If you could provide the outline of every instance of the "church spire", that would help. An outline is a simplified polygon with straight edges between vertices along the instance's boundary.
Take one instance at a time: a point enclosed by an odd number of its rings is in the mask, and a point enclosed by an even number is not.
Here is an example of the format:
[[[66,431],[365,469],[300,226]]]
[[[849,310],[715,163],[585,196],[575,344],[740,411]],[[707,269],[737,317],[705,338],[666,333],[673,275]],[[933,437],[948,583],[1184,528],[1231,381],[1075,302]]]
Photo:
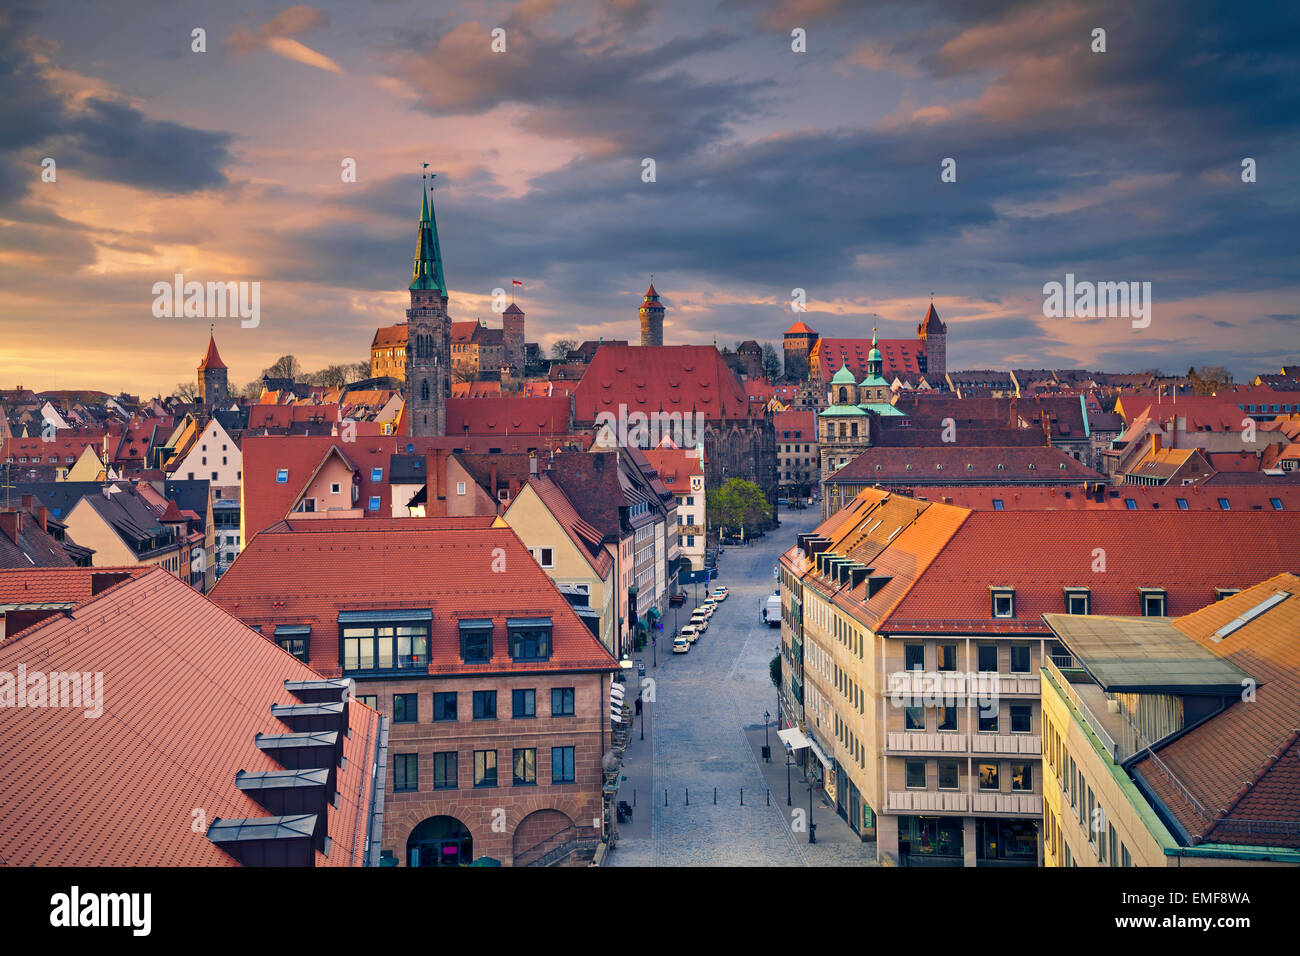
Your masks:
[[[446,297],[447,293],[431,195],[431,188],[427,190],[422,187],[422,204],[420,220],[417,235],[417,246],[413,264],[413,274],[409,289],[414,290],[436,290]]]

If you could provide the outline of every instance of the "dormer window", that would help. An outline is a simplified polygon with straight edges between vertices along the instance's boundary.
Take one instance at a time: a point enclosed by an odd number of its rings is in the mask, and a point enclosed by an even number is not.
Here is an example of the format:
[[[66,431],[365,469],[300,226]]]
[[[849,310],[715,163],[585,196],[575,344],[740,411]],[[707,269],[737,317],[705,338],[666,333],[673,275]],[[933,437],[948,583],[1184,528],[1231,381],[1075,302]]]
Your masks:
[[[1081,587],[1066,587],[1065,594],[1066,613],[1074,615],[1086,615],[1090,613],[1090,589]]]
[[[491,660],[492,652],[492,633],[493,627],[491,619],[471,619],[459,621],[459,625],[462,660],[467,663],[485,663]]]
[[[991,587],[991,609],[992,617],[996,619],[1010,619],[1015,617],[1015,606],[1014,589],[1002,587]]]
[[[548,660],[551,655],[552,621],[548,618],[529,618],[527,619],[507,619],[507,626],[509,637],[511,659],[517,661],[539,661]]]
[[[1166,591],[1162,588],[1139,588],[1141,601],[1142,615],[1148,617],[1161,617],[1166,616]]]

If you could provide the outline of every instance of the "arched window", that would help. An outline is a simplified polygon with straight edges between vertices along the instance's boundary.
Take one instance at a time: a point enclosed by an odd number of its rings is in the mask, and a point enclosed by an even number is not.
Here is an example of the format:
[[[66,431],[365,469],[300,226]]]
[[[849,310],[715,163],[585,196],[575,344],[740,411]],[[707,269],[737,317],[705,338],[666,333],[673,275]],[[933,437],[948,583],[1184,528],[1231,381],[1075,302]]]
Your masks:
[[[422,380],[421,391],[421,399],[425,401],[429,400],[430,394],[428,382],[427,380]]]
[[[847,404],[848,400],[847,393],[847,388],[842,386],[839,391],[839,404]]]

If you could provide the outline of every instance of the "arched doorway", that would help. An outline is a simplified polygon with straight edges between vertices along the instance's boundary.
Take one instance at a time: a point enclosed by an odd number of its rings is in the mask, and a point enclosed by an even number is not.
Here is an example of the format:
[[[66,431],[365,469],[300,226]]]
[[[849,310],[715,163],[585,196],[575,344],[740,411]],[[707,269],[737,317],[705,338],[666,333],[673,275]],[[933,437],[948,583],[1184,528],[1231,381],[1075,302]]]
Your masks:
[[[448,816],[435,816],[422,821],[412,832],[407,842],[407,865],[414,867],[467,865],[473,861],[473,845],[471,833],[458,819]]]
[[[575,847],[577,829],[567,815],[557,810],[547,809],[537,811],[524,818],[516,829],[512,839],[513,866],[548,865],[566,857]]]

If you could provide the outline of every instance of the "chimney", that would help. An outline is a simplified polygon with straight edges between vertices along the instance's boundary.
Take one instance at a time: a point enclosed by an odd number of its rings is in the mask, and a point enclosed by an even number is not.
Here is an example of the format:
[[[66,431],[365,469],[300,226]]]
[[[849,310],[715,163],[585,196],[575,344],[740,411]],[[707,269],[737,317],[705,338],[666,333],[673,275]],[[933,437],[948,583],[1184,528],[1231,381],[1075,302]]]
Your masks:
[[[16,543],[22,528],[22,510],[7,510],[0,513],[0,530],[7,536]]]
[[[1162,444],[1160,432],[1156,432],[1151,435],[1151,452],[1153,456],[1161,450]]]

